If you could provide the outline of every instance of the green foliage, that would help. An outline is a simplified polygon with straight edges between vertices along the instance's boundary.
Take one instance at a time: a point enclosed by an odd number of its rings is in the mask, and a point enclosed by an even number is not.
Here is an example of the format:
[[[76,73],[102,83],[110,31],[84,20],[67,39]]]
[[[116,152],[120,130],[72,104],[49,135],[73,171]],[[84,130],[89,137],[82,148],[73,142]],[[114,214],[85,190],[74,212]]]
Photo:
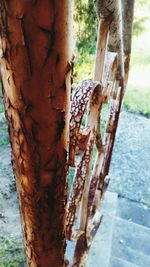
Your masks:
[[[95,49],[96,36],[97,20],[96,14],[94,6],[93,0],[75,0],[75,13],[74,17],[75,23],[75,28],[76,42],[77,48],[80,52],[80,54],[85,54],[83,53],[87,52],[91,54],[94,53]]]
[[[85,54],[78,54],[75,59],[74,74],[74,86],[76,87],[77,84],[82,80],[86,78],[93,78],[93,71],[94,61],[95,55],[93,54],[83,53]]]
[[[145,23],[148,18],[147,17],[137,18],[137,16],[134,20],[133,27],[133,35],[138,36],[144,32],[146,30]]]
[[[137,3],[139,6],[143,6],[150,7],[150,1],[148,0],[138,0]]]
[[[148,0],[137,0],[139,1],[135,1],[135,12],[134,17],[133,30],[133,34],[134,36],[138,36],[145,32],[146,30],[146,23],[147,23],[149,19],[150,5],[150,1]]]

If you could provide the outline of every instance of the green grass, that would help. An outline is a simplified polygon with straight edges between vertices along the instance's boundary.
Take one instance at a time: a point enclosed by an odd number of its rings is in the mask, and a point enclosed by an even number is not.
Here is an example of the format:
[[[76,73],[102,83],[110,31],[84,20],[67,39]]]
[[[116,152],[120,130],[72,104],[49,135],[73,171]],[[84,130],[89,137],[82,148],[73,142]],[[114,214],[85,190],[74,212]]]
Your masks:
[[[130,75],[124,101],[124,108],[131,112],[141,114],[147,117],[150,117],[150,64],[149,64],[145,66],[141,65],[135,65],[130,71]]]
[[[3,98],[2,93],[2,89],[1,80],[0,82],[0,113],[3,112],[4,112]]]
[[[0,140],[0,146],[5,146],[9,144],[9,140],[8,136],[3,136]]]
[[[0,146],[4,146],[9,144],[9,139],[7,127],[7,124],[5,116],[1,115],[3,116],[0,116]]]
[[[0,113],[4,112],[4,109],[3,104],[0,103]]]
[[[144,89],[144,93],[142,89],[143,88],[135,88],[128,92],[129,91],[127,91],[124,102],[124,108],[130,112],[137,113],[145,116],[150,118],[150,92],[149,92],[145,90]],[[140,89],[142,90],[137,90]]]
[[[23,245],[17,242],[1,237],[0,240],[1,245],[0,246],[0,267],[24,267],[25,261],[25,257],[23,247]]]
[[[150,118],[150,44],[148,40],[149,40],[150,36],[150,19],[145,22],[146,31],[141,34],[140,36],[136,37],[133,38],[132,46],[131,61],[128,84],[127,89],[124,100],[124,104],[123,107],[127,110],[131,112],[141,114]]]

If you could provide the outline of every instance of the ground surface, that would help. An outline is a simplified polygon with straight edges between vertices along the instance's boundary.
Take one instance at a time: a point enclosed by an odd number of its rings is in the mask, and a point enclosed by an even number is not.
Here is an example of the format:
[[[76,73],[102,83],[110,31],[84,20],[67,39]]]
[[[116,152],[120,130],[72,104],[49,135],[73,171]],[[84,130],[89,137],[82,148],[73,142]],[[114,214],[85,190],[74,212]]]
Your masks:
[[[122,112],[119,123],[119,127],[117,132],[117,136],[112,158],[111,166],[110,170],[111,182],[109,188],[110,191],[116,192],[120,195],[134,201],[141,202],[150,206],[150,185],[149,187],[150,179],[150,119],[137,115],[125,112]]]
[[[110,191],[116,192],[127,201],[133,200],[140,205],[146,204],[146,208],[150,206],[150,188],[149,184],[150,178],[150,142],[149,138],[150,134],[150,119],[137,115],[125,112],[122,112],[119,125],[116,142],[114,150],[110,172],[110,175],[112,179],[109,188]],[[22,251],[21,238],[21,230],[20,225],[16,191],[15,188],[15,181],[12,174],[11,164],[10,149],[7,136],[7,132],[4,115],[0,112],[0,267],[24,267],[24,256]],[[136,220],[137,220],[139,212],[134,207]],[[113,258],[113,262],[117,259]],[[127,214],[123,216],[128,216],[128,212]],[[144,217],[146,222],[148,220]]]

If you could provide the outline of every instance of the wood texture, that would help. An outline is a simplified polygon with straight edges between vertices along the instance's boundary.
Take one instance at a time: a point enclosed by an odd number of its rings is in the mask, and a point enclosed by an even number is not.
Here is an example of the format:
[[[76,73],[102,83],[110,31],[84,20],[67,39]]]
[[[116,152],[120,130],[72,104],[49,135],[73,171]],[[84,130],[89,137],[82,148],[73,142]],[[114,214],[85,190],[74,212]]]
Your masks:
[[[64,266],[65,240],[65,211],[67,196],[67,185],[66,180],[69,137],[69,124],[71,73],[71,54],[69,43],[72,15],[72,6],[71,1],[67,0],[60,1],[36,0],[13,0],[9,1],[5,0],[0,0],[0,26],[1,58],[0,62],[1,68],[5,108],[9,129],[12,151],[13,170],[16,176],[16,180],[25,246],[27,258],[28,266],[37,267],[48,267],[52,266],[59,267]]]

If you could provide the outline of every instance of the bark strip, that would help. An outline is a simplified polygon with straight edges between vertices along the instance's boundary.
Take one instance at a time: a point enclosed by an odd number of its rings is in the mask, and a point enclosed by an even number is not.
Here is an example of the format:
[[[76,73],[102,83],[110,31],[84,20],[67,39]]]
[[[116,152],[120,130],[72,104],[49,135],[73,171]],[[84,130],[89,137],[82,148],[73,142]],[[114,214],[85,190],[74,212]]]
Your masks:
[[[0,59],[5,107],[6,114],[9,127],[10,136],[12,151],[12,158],[17,187],[24,239],[25,248],[28,266],[34,267],[38,266],[43,267],[48,267],[52,266],[59,267],[64,266],[65,240],[65,214],[67,194],[66,189],[67,156],[68,152],[69,136],[69,105],[71,81],[71,71],[67,69],[71,62],[71,52],[69,46],[70,30],[69,30],[72,17],[72,10],[71,1],[52,1],[44,0],[40,1],[12,0],[10,1],[0,0],[0,25],[1,59]]]

